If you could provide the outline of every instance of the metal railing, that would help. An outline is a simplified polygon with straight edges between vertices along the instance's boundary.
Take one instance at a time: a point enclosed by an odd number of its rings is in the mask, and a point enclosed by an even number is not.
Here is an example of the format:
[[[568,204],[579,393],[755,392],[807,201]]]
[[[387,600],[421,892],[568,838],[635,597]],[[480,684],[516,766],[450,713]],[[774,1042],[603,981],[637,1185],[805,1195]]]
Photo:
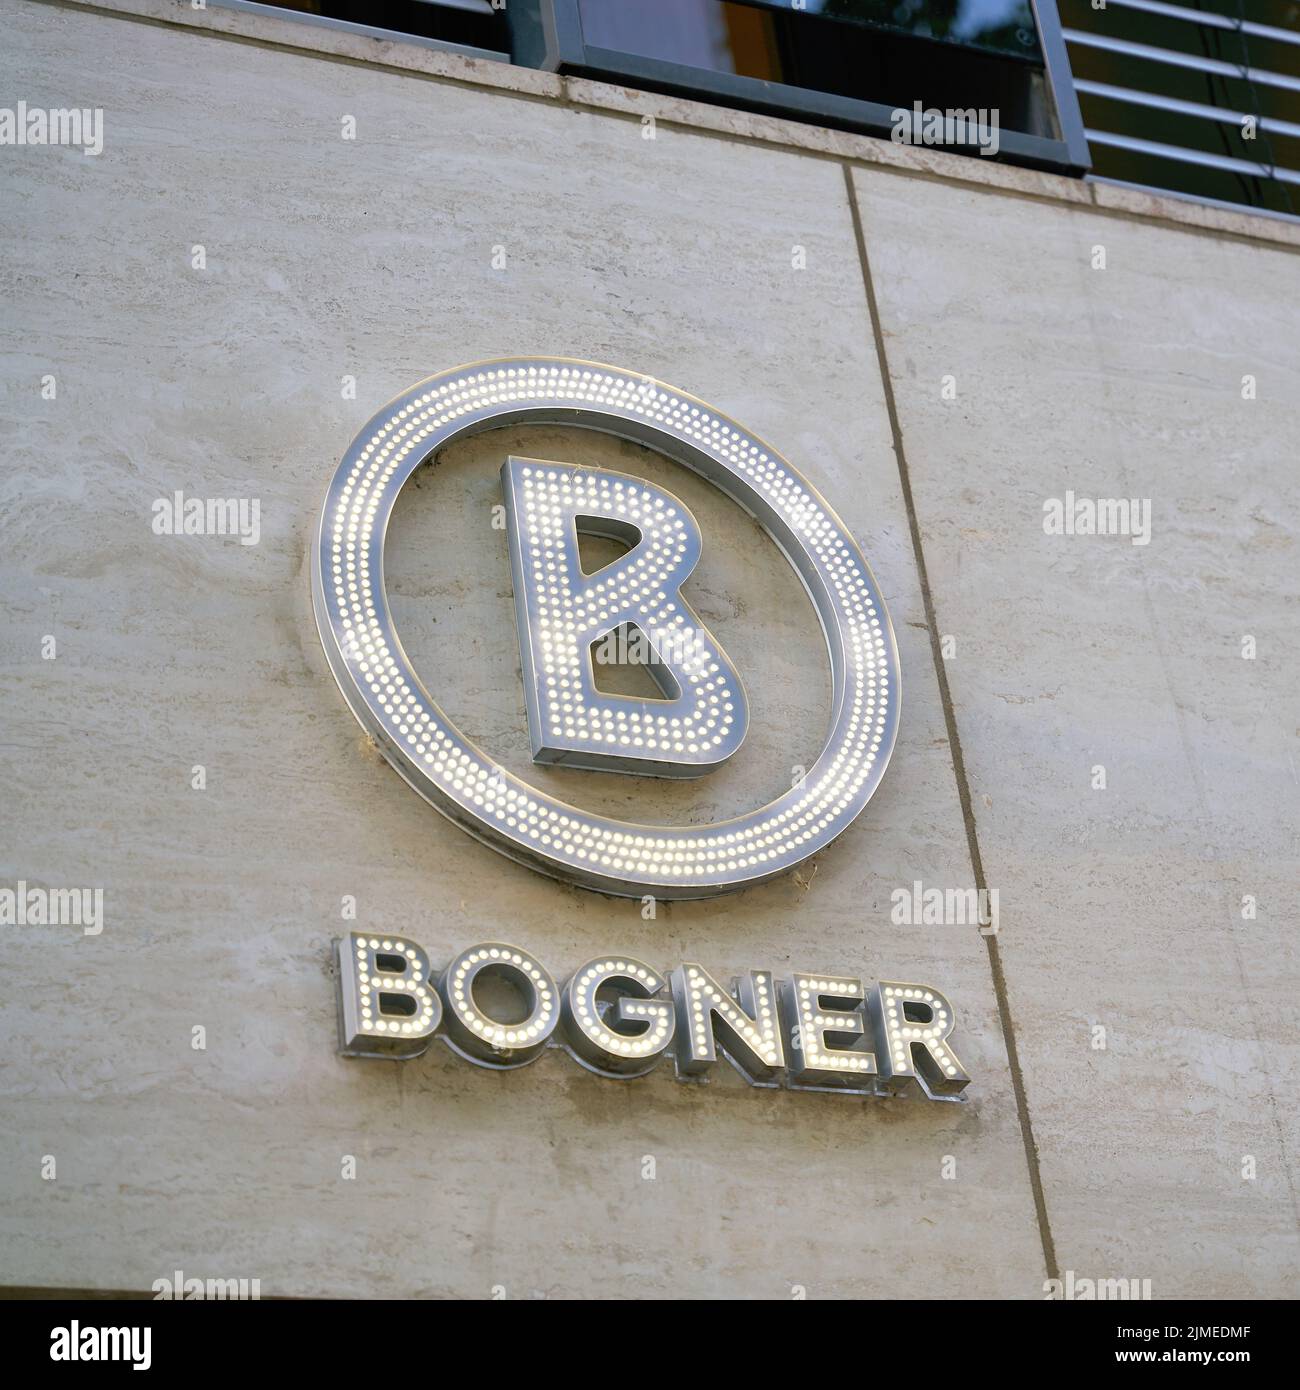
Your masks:
[[[1290,94],[1300,94],[1300,76],[1275,69],[1286,55],[1271,51],[1272,67],[1256,65],[1246,40],[1300,50],[1300,31],[1159,0],[1107,0],[1104,8],[1092,12],[1093,27],[1064,26],[1062,32],[1077,69],[1097,73],[1099,64],[1083,60],[1085,51],[1113,56],[1120,80],[1105,81],[1093,76],[1075,76],[1074,85],[1079,96],[1134,109],[1131,123],[1114,107],[1085,102],[1085,134],[1091,148],[1117,150],[1152,160],[1150,182],[1160,187],[1162,163],[1169,186],[1176,189],[1182,180],[1169,173],[1169,164],[1197,167],[1289,187],[1300,186],[1300,171],[1275,157],[1270,138],[1300,141],[1300,121],[1263,111],[1260,100],[1270,91],[1285,103]],[[1109,11],[1134,12],[1156,20],[1151,43],[1105,31]],[[1158,132],[1143,128],[1141,109],[1198,123],[1207,122],[1222,133],[1206,140],[1204,127],[1186,126],[1187,144],[1180,143],[1185,129],[1162,122]],[[1205,76],[1208,102],[1169,92],[1170,86],[1188,92],[1187,82],[1174,77],[1177,71]],[[1218,49],[1219,56],[1183,50],[1190,27],[1208,36],[1200,42]],[[1239,40],[1241,62],[1227,57],[1208,33]],[[1229,140],[1228,126],[1262,142],[1258,154]],[[1281,188],[1271,201],[1291,208],[1291,199]],[[1203,147],[1222,140],[1223,152]],[[1293,153],[1288,163],[1300,164]],[[1128,22],[1129,33],[1138,19]]]

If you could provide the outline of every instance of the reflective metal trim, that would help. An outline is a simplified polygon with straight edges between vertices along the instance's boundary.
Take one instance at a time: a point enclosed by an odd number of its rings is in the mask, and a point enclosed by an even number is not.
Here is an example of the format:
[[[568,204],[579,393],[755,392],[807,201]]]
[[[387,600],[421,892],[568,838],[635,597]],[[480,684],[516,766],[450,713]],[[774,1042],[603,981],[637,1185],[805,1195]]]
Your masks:
[[[392,42],[409,44],[439,51],[454,53],[471,58],[510,63],[510,55],[504,52],[489,50],[442,40],[423,35],[391,30],[355,22],[248,0],[206,0],[207,4],[216,8],[235,10]]]
[[[1106,0],[1109,5],[1152,13],[1188,23],[1238,32],[1249,36],[1287,44],[1300,46],[1300,33],[1286,29],[1207,11],[1198,10],[1168,3],[1163,0]]]
[[[1263,85],[1277,87],[1292,91],[1300,91],[1300,78],[1201,56],[1180,53],[1170,50],[1068,28],[1063,31],[1066,41],[1084,46],[1146,59],[1193,70],[1240,78]]]
[[[1300,138],[1300,124],[1271,117],[1258,117],[1231,109],[1084,79],[1076,79],[1075,86],[1079,92],[1146,107],[1238,126],[1249,117],[1256,120],[1258,129],[1268,133]]]
[[[1300,185],[1300,172],[1223,155],[1090,129],[1086,133],[1090,142],[1170,159],[1176,161]]]
[[[1130,190],[1200,207],[1212,207],[1236,214],[1244,219],[1263,219],[1296,225],[1300,223],[1300,217],[1295,214],[1187,192],[1105,176],[1088,175],[1087,182]]]

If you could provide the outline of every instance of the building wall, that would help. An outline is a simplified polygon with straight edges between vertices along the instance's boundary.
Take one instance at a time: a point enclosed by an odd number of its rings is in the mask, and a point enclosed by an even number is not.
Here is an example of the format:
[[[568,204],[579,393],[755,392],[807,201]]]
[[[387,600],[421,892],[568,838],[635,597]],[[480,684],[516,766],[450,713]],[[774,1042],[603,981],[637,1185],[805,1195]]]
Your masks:
[[[574,81],[157,0],[97,8],[3,0],[2,89],[33,106],[103,106],[106,150],[0,149],[4,291],[3,698],[8,718],[2,880],[106,889],[104,932],[6,927],[0,1283],[142,1289],[170,1273],[260,1278],[263,1293],[489,1296],[1041,1297],[1048,1276],[1150,1278],[1155,1296],[1293,1295],[1296,1270],[1296,737],[1300,241],[1289,226]],[[883,787],[852,830],[795,875],[728,898],[642,909],[539,878],[472,841],[411,793],[363,739],[329,675],[311,615],[307,555],[325,486],[347,442],[379,405],[423,376],[478,358],[536,353],[603,360],[670,380],[744,422],[813,478],[859,538],[891,607],[904,676],[903,729]],[[611,948],[666,966],[696,958],[722,975],[758,966],[928,980],[958,1006],[958,1050],[975,1079],[962,1106],[750,1090],[725,1068],[708,1086],[597,1080],[558,1051],[514,1074],[475,1070],[441,1047],[408,1064],[337,1058],[330,946],[350,894],[362,928],[414,937],[438,963],[483,938],[516,939],[560,975]],[[406,490],[389,541],[394,617],[436,700],[512,771],[529,770],[506,550],[490,519],[506,451],[641,471],[680,492],[702,522],[706,554],[687,592],[746,675],[754,732],[735,765],[694,789],[554,772],[551,784],[597,808],[711,820],[773,795],[818,751],[828,685],[810,609],[779,555],[728,502],[646,451],[535,428],[457,445]],[[151,502],[174,493],[260,498],[261,542],[153,535]],[[1066,493],[1152,499],[1151,540],[1045,535],[1042,503]],[[914,883],[999,890],[1001,927],[891,925],[891,892]]]

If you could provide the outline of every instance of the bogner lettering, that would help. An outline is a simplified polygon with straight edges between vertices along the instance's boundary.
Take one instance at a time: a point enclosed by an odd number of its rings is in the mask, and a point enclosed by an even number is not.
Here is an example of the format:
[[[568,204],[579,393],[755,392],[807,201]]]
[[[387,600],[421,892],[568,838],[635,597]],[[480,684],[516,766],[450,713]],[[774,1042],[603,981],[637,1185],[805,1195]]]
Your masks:
[[[947,997],[929,985],[891,981],[869,984],[848,975],[798,972],[779,980],[766,970],[751,970],[726,985],[698,963],[685,962],[666,974],[627,955],[600,956],[579,967],[561,987],[538,959],[519,947],[493,941],[465,949],[438,975],[423,948],[407,939],[356,933],[336,941],[340,1050],[343,1056],[407,1059],[425,1053],[435,1036],[475,1065],[504,1070],[529,1064],[548,1047],[561,1047],[588,1070],[614,1079],[644,1075],[671,1054],[679,1080],[704,1079],[722,1054],[751,1085],[881,1096],[915,1094],[942,1101],[961,1100],[970,1079],[950,1044],[956,1018]]]

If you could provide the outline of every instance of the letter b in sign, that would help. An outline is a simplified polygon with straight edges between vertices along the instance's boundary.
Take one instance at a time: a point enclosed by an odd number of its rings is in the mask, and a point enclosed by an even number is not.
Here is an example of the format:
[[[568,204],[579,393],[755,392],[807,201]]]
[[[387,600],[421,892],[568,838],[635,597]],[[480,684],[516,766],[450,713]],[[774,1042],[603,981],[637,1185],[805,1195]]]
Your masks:
[[[640,479],[613,472],[511,457],[502,470],[525,694],[534,761],[589,769],[678,778],[698,777],[719,766],[739,749],[749,721],[745,693],[735,666],[682,597],[680,587],[701,557],[701,532],[694,518],[677,497]],[[596,666],[625,644],[636,649],[661,693],[661,699],[609,694],[597,688]],[[584,572],[579,553],[579,534],[610,538],[628,546],[627,552],[594,573]]]

